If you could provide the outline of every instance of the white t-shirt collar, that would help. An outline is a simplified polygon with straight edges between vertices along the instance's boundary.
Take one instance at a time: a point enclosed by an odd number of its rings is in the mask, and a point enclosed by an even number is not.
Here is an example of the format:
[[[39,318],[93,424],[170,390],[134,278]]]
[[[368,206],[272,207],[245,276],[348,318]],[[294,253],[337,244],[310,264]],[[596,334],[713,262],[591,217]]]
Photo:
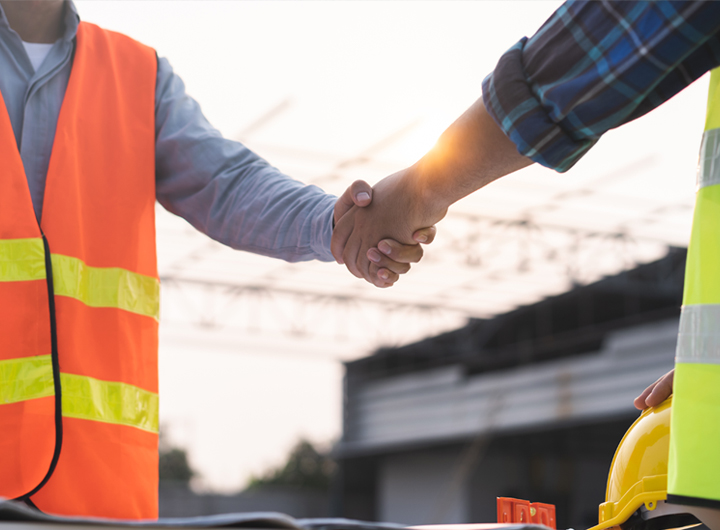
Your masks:
[[[22,40],[22,43],[33,67],[36,73],[39,69],[39,68],[49,53],[54,43],[45,44],[47,43],[29,43]]]

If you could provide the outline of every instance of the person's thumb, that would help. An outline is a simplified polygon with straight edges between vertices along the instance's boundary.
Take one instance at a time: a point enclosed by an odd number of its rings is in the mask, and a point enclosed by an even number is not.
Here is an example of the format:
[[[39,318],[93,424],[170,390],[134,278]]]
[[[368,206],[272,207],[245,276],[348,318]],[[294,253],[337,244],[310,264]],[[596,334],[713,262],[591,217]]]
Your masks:
[[[372,187],[366,182],[362,180],[356,180],[351,184],[339,198],[336,203],[334,210],[334,219],[336,224],[342,216],[354,206],[365,207],[369,205],[372,201]]]

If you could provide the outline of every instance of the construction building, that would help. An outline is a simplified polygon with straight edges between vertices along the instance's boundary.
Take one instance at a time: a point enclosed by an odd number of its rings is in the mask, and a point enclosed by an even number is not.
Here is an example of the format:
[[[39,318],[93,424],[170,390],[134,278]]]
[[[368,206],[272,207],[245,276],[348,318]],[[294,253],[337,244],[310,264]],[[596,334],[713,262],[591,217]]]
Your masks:
[[[463,328],[399,348],[383,349],[368,357],[346,363],[342,438],[336,450],[340,465],[335,511],[347,517],[411,524],[492,522],[496,516],[496,496],[513,496],[557,505],[558,528],[586,528],[597,524],[597,506],[603,501],[608,471],[614,451],[627,428],[638,415],[632,400],[648,385],[673,367],[686,256],[685,249],[673,249],[662,259],[486,320],[472,320]]]

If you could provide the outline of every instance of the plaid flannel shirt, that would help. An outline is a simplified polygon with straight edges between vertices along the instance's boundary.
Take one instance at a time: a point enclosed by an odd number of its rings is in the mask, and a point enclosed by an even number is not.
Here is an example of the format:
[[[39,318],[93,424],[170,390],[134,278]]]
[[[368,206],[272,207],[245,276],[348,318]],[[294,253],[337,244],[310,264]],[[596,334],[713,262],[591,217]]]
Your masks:
[[[568,170],[595,144],[603,133],[641,116],[663,103],[720,63],[720,1],[687,1],[628,2],[622,1],[584,2],[571,0],[562,5],[530,39],[523,38],[501,57],[495,69],[483,82],[483,97],[486,108],[522,154],[543,165],[561,172]]]

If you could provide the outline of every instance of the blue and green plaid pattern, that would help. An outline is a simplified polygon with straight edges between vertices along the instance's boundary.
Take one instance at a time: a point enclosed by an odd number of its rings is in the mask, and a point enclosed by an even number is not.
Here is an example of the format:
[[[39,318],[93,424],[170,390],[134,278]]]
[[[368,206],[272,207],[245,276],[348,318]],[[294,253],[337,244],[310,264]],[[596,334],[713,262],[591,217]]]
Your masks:
[[[562,5],[530,39],[523,38],[502,56],[495,69],[483,82],[483,97],[486,108],[522,154],[543,165],[562,172],[570,168],[607,131],[641,116],[668,100],[706,72],[720,64],[720,1],[658,1],[654,2],[594,1],[587,2],[571,0]]]

